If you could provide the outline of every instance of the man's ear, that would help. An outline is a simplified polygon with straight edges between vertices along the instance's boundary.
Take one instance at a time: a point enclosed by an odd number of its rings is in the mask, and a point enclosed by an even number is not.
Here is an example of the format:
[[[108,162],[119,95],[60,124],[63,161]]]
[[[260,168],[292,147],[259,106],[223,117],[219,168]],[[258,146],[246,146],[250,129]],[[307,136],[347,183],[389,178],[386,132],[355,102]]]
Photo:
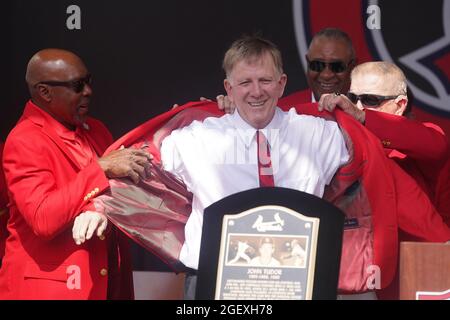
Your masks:
[[[355,67],[356,67],[358,63],[358,59],[356,58],[357,57],[353,58],[350,62],[348,66],[348,70],[350,73],[351,75],[351,73]],[[350,81],[351,83],[351,78]]]
[[[51,98],[51,93],[48,87],[49,86],[47,86],[43,84],[39,84],[36,86],[36,90],[38,94],[41,98],[42,99],[47,102],[50,102],[52,97]]]
[[[227,79],[228,78],[224,79],[224,87],[227,93],[227,95],[230,101],[234,103],[232,91],[232,86],[229,80]]]
[[[395,113],[397,115],[398,115],[402,116],[406,109],[408,103],[408,99],[406,95],[399,95],[395,100],[396,106],[397,104],[397,109]]]
[[[281,98],[283,96],[285,88],[287,81],[287,75],[283,73],[280,78],[279,82],[280,88],[280,92],[278,98]]]

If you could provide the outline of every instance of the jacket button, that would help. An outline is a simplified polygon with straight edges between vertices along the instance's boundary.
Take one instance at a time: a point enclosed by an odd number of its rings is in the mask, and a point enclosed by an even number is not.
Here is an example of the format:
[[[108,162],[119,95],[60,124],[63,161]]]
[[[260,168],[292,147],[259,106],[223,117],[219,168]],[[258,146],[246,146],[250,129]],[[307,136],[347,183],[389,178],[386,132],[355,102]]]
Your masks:
[[[99,192],[99,188],[97,186],[94,190],[95,193],[98,193]]]
[[[84,198],[84,201],[87,201],[88,199],[88,197],[86,195]]]
[[[102,268],[100,271],[100,275],[102,276],[106,276],[108,273],[107,269],[106,268]]]
[[[105,236],[103,234],[99,236],[99,239],[103,241],[104,239],[105,241]]]

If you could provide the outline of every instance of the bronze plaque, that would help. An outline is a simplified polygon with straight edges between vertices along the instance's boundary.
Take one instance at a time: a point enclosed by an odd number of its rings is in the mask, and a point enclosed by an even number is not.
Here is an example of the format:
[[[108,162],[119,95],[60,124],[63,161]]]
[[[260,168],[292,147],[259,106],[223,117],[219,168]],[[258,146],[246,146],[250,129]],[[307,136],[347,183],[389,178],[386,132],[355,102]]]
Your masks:
[[[225,300],[243,300],[247,299],[256,300],[268,299],[301,300],[312,298],[317,241],[320,218],[308,217],[290,209],[280,206],[269,205],[254,208],[238,214],[224,215],[223,219],[215,298]]]

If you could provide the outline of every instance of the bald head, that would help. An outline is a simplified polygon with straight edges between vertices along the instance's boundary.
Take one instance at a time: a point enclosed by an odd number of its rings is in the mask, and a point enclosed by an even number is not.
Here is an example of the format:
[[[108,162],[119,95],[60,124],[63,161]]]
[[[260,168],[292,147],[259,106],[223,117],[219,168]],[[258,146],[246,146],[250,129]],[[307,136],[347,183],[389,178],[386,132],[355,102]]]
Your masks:
[[[75,69],[79,68],[86,69],[85,65],[79,57],[73,53],[69,51],[61,49],[43,49],[32,56],[27,66],[26,75],[26,79],[31,95],[33,95],[34,88],[37,83],[45,81],[66,81],[70,79],[71,73],[77,72]]]
[[[355,67],[351,74],[351,83],[350,92],[358,96],[365,95],[374,95],[385,98],[377,105],[369,104],[364,105],[359,99],[357,103],[360,108],[369,109],[401,116],[409,112],[408,108],[407,85],[406,79],[404,73],[393,63],[382,61],[376,62],[369,62],[361,64]]]
[[[26,78],[32,101],[40,108],[48,113],[59,122],[71,130],[86,120],[92,91],[90,85],[90,76],[86,67],[80,58],[70,51],[59,49],[45,49],[36,53],[30,60],[27,67]]]
[[[399,67],[392,63],[385,61],[378,61],[374,62],[367,62],[359,65],[354,68],[351,74],[352,82],[352,87],[360,83],[364,82],[365,87],[371,87],[374,92],[366,92],[369,93],[384,95],[406,95],[407,91],[407,84],[405,75]]]

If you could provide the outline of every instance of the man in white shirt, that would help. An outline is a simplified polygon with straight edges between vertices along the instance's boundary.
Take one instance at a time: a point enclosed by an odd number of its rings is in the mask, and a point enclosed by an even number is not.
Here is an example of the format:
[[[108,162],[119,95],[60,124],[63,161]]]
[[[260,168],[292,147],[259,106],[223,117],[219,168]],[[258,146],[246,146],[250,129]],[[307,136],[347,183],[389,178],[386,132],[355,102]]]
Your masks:
[[[224,85],[228,95],[237,108],[237,112],[217,118],[207,118],[202,122],[194,121],[191,125],[175,131],[161,142],[161,159],[165,170],[174,174],[182,180],[193,194],[192,211],[185,228],[185,240],[179,258],[188,268],[197,269],[198,265],[204,209],[213,203],[231,194],[263,186],[268,175],[274,186],[290,188],[310,193],[322,197],[325,188],[339,167],[348,161],[349,156],[341,133],[336,123],[312,116],[298,115],[293,108],[288,112],[281,111],[276,105],[278,100],[283,94],[287,78],[283,72],[281,54],[273,43],[258,37],[245,37],[234,42],[225,55],[223,65],[226,75]],[[187,290],[193,295],[195,284]],[[263,162],[270,167],[262,167]]]
[[[357,60],[354,47],[350,38],[347,33],[340,29],[336,28],[324,28],[314,35],[309,46],[307,54],[305,56],[307,67],[305,75],[308,85],[307,89],[294,92],[280,99],[279,106],[290,106],[302,103],[318,102],[323,94],[338,93],[346,94],[350,86],[350,74],[356,64]],[[221,94],[216,97],[219,108],[228,113],[233,113],[235,108],[227,96]]]
[[[275,252],[275,245],[274,240],[268,237],[261,238],[258,251],[259,251],[259,256],[254,257],[248,264],[252,266],[257,266],[276,267],[280,266],[280,262],[276,259],[273,256]]]

